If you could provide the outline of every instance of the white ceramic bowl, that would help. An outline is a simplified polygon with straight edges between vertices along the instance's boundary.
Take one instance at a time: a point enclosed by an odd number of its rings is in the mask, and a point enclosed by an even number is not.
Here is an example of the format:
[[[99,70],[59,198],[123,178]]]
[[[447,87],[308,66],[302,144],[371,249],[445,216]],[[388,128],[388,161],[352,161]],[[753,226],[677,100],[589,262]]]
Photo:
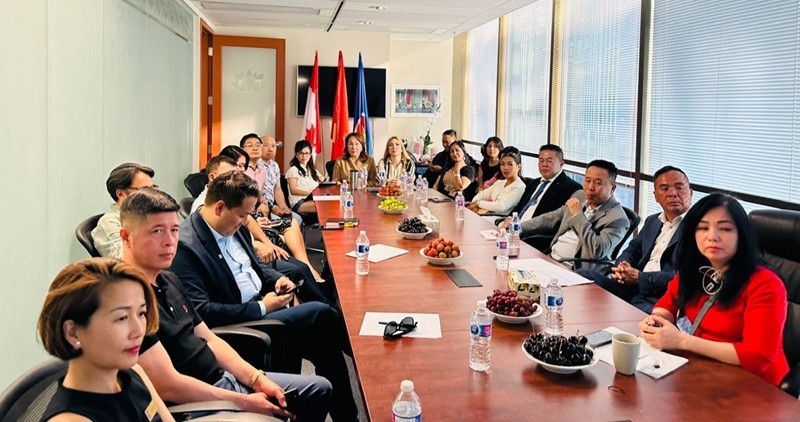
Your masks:
[[[571,366],[562,366],[550,364],[542,361],[534,357],[527,352],[524,347],[524,342],[521,346],[521,350],[525,355],[527,357],[541,366],[545,369],[551,372],[559,374],[570,374],[575,372],[579,370],[585,369],[593,366],[597,363],[599,359],[597,353],[594,353],[592,359],[590,363],[585,365]],[[586,348],[591,349],[590,346]]]
[[[419,249],[419,254],[426,259],[427,259],[430,264],[438,266],[446,266],[451,265],[456,263],[456,261],[462,258],[463,254],[455,258],[437,258],[426,256],[424,253],[424,248]]]
[[[412,240],[418,240],[422,239],[433,231],[430,227],[426,227],[426,232],[420,233],[409,233],[400,231],[399,228],[396,228],[396,232],[402,235],[404,238]]]
[[[407,209],[408,211],[408,206],[402,209],[398,210],[390,210],[382,208],[378,205],[378,209],[382,211],[383,213],[391,215],[396,215],[403,214]]]
[[[537,303],[537,308],[530,316],[524,317],[518,317],[508,316],[489,311],[494,317],[502,322],[512,324],[521,324],[529,321],[539,316],[543,313],[543,307]]]

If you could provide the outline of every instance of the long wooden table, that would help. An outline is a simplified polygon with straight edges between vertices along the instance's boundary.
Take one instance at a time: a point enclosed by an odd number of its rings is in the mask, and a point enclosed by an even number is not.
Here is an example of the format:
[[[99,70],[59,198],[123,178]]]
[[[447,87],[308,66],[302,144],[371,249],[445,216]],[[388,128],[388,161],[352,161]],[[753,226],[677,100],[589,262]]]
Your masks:
[[[412,201],[404,215],[387,215],[376,209],[381,199],[361,189],[355,193],[355,214],[360,220],[360,227],[322,232],[327,258],[333,273],[354,354],[355,365],[370,419],[380,421],[391,420],[391,406],[402,379],[412,379],[422,402],[424,420],[430,421],[608,420],[800,420],[800,403],[746,370],[689,353],[681,354],[690,360],[685,366],[658,381],[638,372],[631,376],[618,375],[611,365],[599,361],[595,366],[570,375],[559,375],[548,372],[527,358],[519,347],[530,333],[543,331],[544,317],[535,319],[533,324],[511,325],[494,321],[492,344],[492,365],[489,373],[474,373],[468,366],[470,316],[478,300],[487,296],[495,288],[505,289],[507,276],[494,270],[494,243],[484,240],[477,232],[492,226],[467,209],[464,222],[455,222],[453,202],[426,205],[441,222],[440,235],[461,245],[464,255],[456,267],[467,269],[484,287],[458,288],[440,268],[430,265],[417,253],[436,233],[418,241],[404,239],[394,231],[400,218],[420,214],[418,203]],[[646,315],[639,310],[592,284],[564,288],[564,334],[586,333],[612,325],[633,333],[638,333],[637,323]],[[440,339],[404,338],[388,342],[379,337],[358,335],[366,312],[436,313],[440,316],[442,335]],[[371,266],[369,276],[355,276],[355,261],[344,254],[353,249],[360,230],[366,230],[372,246],[379,243],[407,249],[409,253]],[[319,220],[342,217],[338,202],[317,201]],[[540,252],[522,244],[521,257],[544,257]],[[338,187],[319,188],[314,194],[338,194]]]

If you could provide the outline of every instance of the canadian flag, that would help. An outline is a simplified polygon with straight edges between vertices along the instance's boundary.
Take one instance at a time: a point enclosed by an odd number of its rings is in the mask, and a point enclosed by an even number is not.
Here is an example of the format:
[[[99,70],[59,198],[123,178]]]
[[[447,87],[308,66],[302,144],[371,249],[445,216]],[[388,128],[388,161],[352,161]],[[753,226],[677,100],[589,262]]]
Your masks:
[[[322,144],[322,134],[320,121],[319,104],[319,75],[318,54],[316,51],[313,69],[307,97],[307,101],[304,116],[305,140],[309,142],[312,146],[312,157],[316,159],[316,155],[323,153]]]

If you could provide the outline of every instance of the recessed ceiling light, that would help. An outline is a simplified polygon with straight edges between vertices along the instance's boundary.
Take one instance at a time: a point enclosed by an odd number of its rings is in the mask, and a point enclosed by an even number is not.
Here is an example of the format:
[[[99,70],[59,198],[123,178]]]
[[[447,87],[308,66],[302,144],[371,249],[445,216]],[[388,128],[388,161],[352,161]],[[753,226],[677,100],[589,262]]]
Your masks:
[[[362,25],[370,25],[374,23],[372,21],[364,20],[359,20],[358,19],[357,24]]]
[[[382,5],[371,5],[373,6],[369,6],[369,9],[380,11],[388,10],[387,9],[387,7]]]

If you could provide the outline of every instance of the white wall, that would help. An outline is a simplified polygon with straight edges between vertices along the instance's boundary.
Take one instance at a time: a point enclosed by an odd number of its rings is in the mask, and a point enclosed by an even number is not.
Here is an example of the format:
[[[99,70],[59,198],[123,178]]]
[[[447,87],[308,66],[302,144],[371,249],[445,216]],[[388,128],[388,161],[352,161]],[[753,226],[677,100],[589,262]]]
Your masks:
[[[319,66],[338,66],[338,50],[343,52],[345,67],[358,67],[358,53],[361,52],[365,67],[387,68],[387,118],[371,118],[372,128],[375,139],[374,154],[379,157],[383,152],[388,137],[395,135],[410,140],[427,119],[423,118],[392,118],[390,112],[391,84],[442,85],[444,102],[441,116],[432,129],[432,138],[437,141],[441,132],[449,128],[451,106],[448,102],[452,80],[452,41],[434,43],[391,40],[388,34],[378,34],[350,31],[335,31],[328,33],[318,30],[302,29],[225,27],[217,26],[214,34],[286,39],[286,82],[285,129],[284,138],[286,145],[284,169],[292,157],[294,143],[303,137],[303,118],[295,116],[296,104],[296,70],[298,65],[313,65],[315,49],[319,52]],[[323,138],[326,142],[326,157],[330,156],[329,145],[331,118],[322,117]]]
[[[0,127],[4,165],[0,167],[0,220],[3,225],[0,235],[0,291],[4,292],[0,315],[0,337],[5,347],[0,364],[0,389],[46,356],[35,335],[35,324],[46,290],[56,273],[66,264],[89,257],[74,237],[74,228],[86,217],[106,210],[111,202],[104,184],[110,170],[122,162],[135,161],[155,168],[157,185],[177,198],[188,196],[181,182],[196,161],[193,154],[198,124],[195,115],[195,45],[176,36],[172,31],[122,0],[38,0],[16,1],[0,0],[0,16],[6,17],[0,29],[0,49],[4,53],[0,68]]]

